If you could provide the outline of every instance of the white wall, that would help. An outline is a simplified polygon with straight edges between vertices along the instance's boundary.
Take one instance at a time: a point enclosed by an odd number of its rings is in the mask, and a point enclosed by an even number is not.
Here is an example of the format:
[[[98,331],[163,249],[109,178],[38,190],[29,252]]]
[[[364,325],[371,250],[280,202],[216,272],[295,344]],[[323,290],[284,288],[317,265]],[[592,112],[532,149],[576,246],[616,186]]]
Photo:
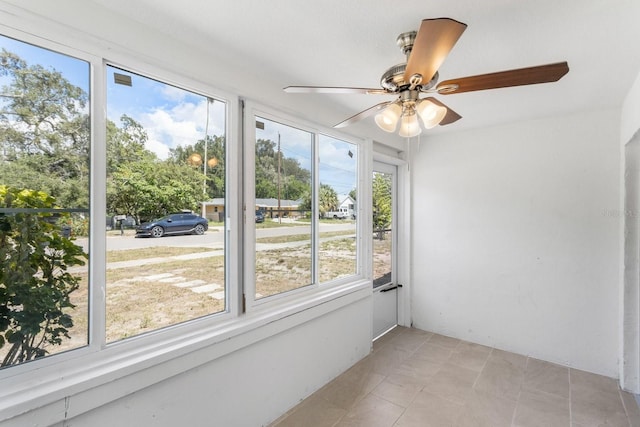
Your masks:
[[[413,326],[614,377],[618,377],[618,272],[620,231],[619,198],[619,114],[617,110],[584,113],[430,138],[422,144],[413,161],[413,201],[412,214],[414,234],[412,244]]]

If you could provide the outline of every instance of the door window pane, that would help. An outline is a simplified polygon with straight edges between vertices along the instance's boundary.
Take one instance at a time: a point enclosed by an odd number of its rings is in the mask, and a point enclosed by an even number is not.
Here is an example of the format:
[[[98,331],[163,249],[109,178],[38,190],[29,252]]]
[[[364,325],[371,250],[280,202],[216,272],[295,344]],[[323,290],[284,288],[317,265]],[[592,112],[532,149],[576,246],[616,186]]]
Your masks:
[[[393,175],[388,173],[374,172],[372,194],[373,204],[372,208],[373,214],[373,283],[374,287],[392,283],[392,266],[393,232],[392,228],[393,220],[393,206],[392,193]]]
[[[320,159],[319,168],[320,187],[319,192],[319,213],[321,217],[319,229],[319,279],[321,283],[347,276],[356,274],[357,266],[356,238],[357,168],[357,146],[353,144],[324,135],[320,135],[319,142]]]
[[[312,263],[312,200],[311,171],[313,139],[312,133],[256,116],[255,178],[256,224],[255,298],[259,299],[313,284]]]
[[[225,263],[225,122],[226,106],[224,102],[198,94],[114,67],[108,67],[107,102],[107,288],[106,331],[107,341],[113,341],[210,314],[224,311],[226,306]]]
[[[89,114],[89,63],[75,58],[0,36],[0,215],[0,367],[5,367],[86,345],[88,341],[88,278],[90,121]]]

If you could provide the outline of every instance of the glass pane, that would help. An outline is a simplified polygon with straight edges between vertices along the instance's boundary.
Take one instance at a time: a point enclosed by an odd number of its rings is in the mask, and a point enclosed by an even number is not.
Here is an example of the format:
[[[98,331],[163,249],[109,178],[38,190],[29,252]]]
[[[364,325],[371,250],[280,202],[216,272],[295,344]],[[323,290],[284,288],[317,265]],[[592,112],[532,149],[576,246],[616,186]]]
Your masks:
[[[311,133],[262,118],[256,117],[255,187],[256,209],[256,263],[255,267],[256,299],[278,294],[308,285],[313,282],[312,265],[311,170],[313,137]]]
[[[225,243],[224,239],[225,179],[225,103],[120,69],[107,67],[108,76],[107,91],[107,283],[106,335],[109,342],[225,310]]]
[[[347,276],[356,274],[357,270],[356,234],[357,166],[357,146],[353,144],[320,134],[319,146],[320,154],[319,177],[320,182],[319,195],[320,230],[319,261],[319,279],[321,283]]]
[[[81,60],[0,36],[0,162],[0,368],[86,345],[88,341],[88,275],[90,123],[89,112],[89,64]]]
[[[373,177],[373,187],[372,192],[373,204],[372,208],[373,214],[373,231],[374,235],[373,242],[373,284],[375,288],[392,282],[392,243],[393,239],[392,232],[393,217],[392,182],[392,175],[386,173],[374,172]]]

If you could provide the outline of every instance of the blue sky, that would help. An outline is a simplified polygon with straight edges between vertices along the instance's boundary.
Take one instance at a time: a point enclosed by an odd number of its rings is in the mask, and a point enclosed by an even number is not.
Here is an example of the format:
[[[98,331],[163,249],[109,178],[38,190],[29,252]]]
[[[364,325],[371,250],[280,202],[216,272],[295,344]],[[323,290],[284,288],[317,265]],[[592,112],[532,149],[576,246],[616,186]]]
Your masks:
[[[89,64],[85,61],[45,49],[6,37],[0,35],[0,47],[8,51],[16,54],[24,60],[30,65],[39,64],[49,70],[54,69],[62,73],[63,76],[73,84],[82,88],[87,92],[89,87],[90,69]],[[7,80],[0,77],[0,81],[4,85]]]
[[[331,186],[340,195],[348,194],[351,190],[355,188],[357,176],[357,146],[347,142],[324,135],[320,135],[319,146],[320,170],[320,182]],[[312,133],[259,117],[255,119],[264,123],[264,129],[256,129],[256,139],[268,139],[277,143],[279,134],[283,156],[296,159],[303,168],[311,171]]]
[[[207,97],[191,92],[124,70],[107,66],[107,117],[118,125],[120,118],[124,113],[143,125],[149,136],[147,147],[162,159],[167,158],[170,148],[193,144],[204,137],[207,120]],[[320,181],[333,187],[338,194],[346,194],[356,186],[357,146],[322,134],[320,141]],[[0,36],[0,47],[18,55],[30,65],[39,64],[48,69],[54,69],[75,85],[89,92],[89,64],[84,61],[2,36]],[[280,132],[281,146],[284,156],[297,159],[303,168],[311,170],[311,133],[271,121],[266,121],[265,130],[256,129],[256,137],[276,141]],[[207,134],[219,136],[225,134],[225,105],[223,101],[215,100],[208,105],[209,120]],[[129,75],[133,81],[131,87],[114,83],[114,73]],[[6,84],[6,78],[0,77],[0,84]]]
[[[126,71],[108,66],[107,71],[107,117],[118,124],[120,118],[124,113],[142,124],[150,137],[146,147],[163,159],[167,157],[170,148],[181,146],[192,145],[205,136],[205,132],[211,136],[220,136],[225,134],[225,103],[218,100],[209,103],[209,121],[207,130],[207,97]],[[132,83],[131,87],[114,83],[114,73],[131,76]]]

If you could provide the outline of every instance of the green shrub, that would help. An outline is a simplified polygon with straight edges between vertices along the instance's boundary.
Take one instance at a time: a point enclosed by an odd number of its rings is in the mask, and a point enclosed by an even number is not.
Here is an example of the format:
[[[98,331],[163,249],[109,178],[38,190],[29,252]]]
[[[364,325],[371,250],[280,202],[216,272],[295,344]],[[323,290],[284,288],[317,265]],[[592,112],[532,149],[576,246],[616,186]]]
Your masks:
[[[78,289],[80,278],[69,273],[68,267],[84,264],[87,256],[80,247],[61,234],[60,223],[68,219],[66,213],[55,214],[48,210],[55,208],[55,199],[40,191],[13,188],[0,184],[0,349],[9,345],[8,350],[3,349],[4,356],[0,362],[2,367],[20,363],[44,356],[48,353],[46,347],[61,344],[64,337],[70,338],[68,332],[74,322],[69,312],[74,306],[70,300],[70,294]]]

